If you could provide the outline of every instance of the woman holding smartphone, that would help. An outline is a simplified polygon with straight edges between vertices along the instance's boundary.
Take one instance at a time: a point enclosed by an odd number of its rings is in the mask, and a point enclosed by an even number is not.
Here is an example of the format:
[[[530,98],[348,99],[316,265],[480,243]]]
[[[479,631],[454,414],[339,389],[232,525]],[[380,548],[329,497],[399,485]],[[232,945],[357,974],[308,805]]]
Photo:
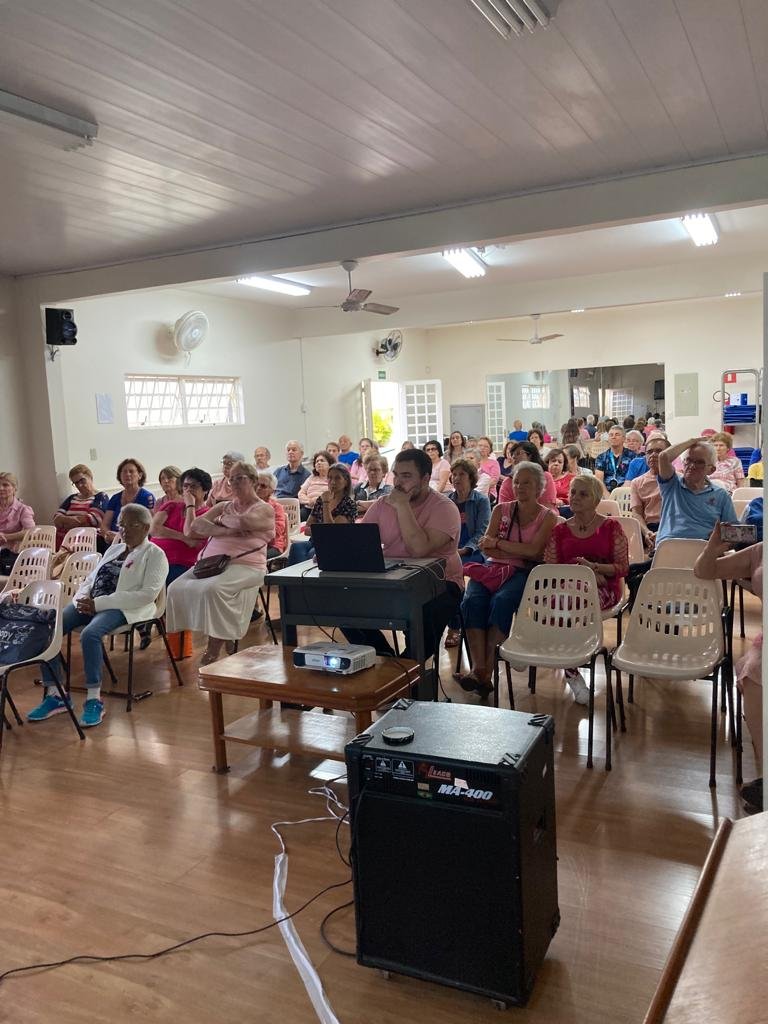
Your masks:
[[[721,538],[728,535],[729,525],[718,522],[713,530],[706,547],[699,556],[694,567],[695,576],[706,579],[750,579],[753,593],[762,601],[763,549],[762,542],[745,547],[738,551],[731,550],[732,542]],[[737,684],[743,696],[744,717],[752,739],[758,770],[762,771],[763,746],[762,741],[762,633],[759,633],[744,656],[734,665]],[[763,775],[742,787],[741,794],[747,809],[754,812],[763,810]]]

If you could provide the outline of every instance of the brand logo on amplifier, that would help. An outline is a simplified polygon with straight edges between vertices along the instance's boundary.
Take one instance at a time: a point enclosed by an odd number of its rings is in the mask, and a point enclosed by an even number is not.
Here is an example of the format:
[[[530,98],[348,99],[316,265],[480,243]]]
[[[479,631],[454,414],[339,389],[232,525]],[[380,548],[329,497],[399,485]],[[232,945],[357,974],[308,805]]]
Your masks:
[[[438,768],[434,766],[421,763],[418,766],[419,775],[431,780],[438,780],[448,782],[453,782],[453,775],[449,770]]]
[[[460,797],[471,800],[489,801],[493,799],[494,795],[493,791],[466,788],[465,786],[443,784],[437,789],[438,795]]]

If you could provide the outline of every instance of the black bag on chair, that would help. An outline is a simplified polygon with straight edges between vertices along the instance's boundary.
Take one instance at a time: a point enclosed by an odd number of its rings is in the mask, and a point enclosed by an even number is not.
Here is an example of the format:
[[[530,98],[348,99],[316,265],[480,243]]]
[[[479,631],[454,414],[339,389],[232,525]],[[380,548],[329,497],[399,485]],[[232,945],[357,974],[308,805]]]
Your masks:
[[[7,576],[11,574],[13,567],[18,556],[17,553],[7,548],[0,548],[0,575]]]
[[[3,603],[0,607],[0,665],[10,665],[33,659],[45,651],[51,642],[55,626],[56,612],[54,608],[40,608],[30,605]]]

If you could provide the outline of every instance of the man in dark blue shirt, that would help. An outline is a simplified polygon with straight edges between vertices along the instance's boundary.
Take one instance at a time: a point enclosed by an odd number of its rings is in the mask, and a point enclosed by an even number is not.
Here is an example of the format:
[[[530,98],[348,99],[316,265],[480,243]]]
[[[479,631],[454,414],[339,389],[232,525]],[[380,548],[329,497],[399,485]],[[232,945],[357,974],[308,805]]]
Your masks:
[[[610,447],[596,457],[594,474],[603,484],[609,495],[615,488],[624,484],[629,466],[636,454],[624,447],[625,431],[622,427],[615,425],[609,430],[608,439]]]
[[[277,482],[275,493],[275,498],[296,498],[303,483],[310,475],[309,471],[302,465],[303,447],[299,441],[293,439],[286,444],[286,452],[287,464],[279,467],[274,471]]]

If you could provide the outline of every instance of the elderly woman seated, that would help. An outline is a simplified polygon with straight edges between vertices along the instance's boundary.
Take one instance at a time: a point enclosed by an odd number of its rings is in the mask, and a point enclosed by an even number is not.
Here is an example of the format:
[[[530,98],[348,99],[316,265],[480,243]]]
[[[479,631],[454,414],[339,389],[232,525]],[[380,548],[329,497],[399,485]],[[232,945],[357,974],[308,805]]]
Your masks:
[[[544,562],[558,564],[577,564],[593,569],[597,581],[600,606],[602,610],[612,607],[621,599],[625,577],[628,571],[628,543],[619,519],[603,516],[597,512],[597,507],[603,496],[603,484],[594,476],[580,476],[573,479],[570,486],[569,504],[573,515],[569,520],[556,526],[552,532],[544,556]],[[576,704],[588,704],[589,689],[578,667],[565,669],[565,677],[573,693]]]
[[[539,453],[539,450],[533,442],[525,441],[519,443],[512,454],[512,458],[515,465],[525,462],[531,462],[538,466],[544,472],[544,489],[541,496],[541,503],[550,508],[556,508],[556,489],[554,481],[550,473],[546,468]],[[514,474],[502,479],[499,489],[499,502],[506,502],[515,500],[516,496],[514,481]]]
[[[35,524],[34,513],[31,507],[22,502],[17,496],[18,478],[11,472],[0,472],[0,574],[5,575],[10,574],[19,550],[19,544],[28,529],[34,528]]]
[[[331,467],[327,481],[327,490],[317,498],[306,523],[306,533],[311,537],[312,526],[316,524],[353,524],[358,516],[357,504],[352,495],[351,477],[347,465],[340,463]],[[292,544],[289,556],[289,566],[312,558],[314,554],[314,546],[311,540],[305,541],[296,541]]]
[[[363,515],[372,504],[381,497],[391,492],[392,486],[384,482],[386,476],[388,472],[388,463],[385,457],[374,451],[365,456],[364,467],[366,475],[366,482],[357,485],[354,489],[354,498],[357,504],[358,515]]]
[[[468,458],[456,460],[453,464],[451,477],[454,489],[448,496],[457,506],[461,519],[461,530],[458,540],[458,553],[463,564],[484,562],[485,558],[479,546],[490,522],[491,510],[489,498],[477,489],[478,470],[475,462]],[[460,641],[460,620],[458,613],[449,623],[449,627],[445,642],[446,648],[457,647]]]
[[[100,529],[109,499],[107,493],[97,491],[94,485],[92,472],[89,467],[83,464],[77,464],[70,469],[68,476],[75,488],[75,493],[64,498],[59,508],[53,517],[53,524],[56,528],[56,547],[60,547],[64,537],[69,530],[84,527]]]
[[[155,498],[152,492],[144,487],[147,476],[146,469],[137,459],[127,458],[119,463],[116,473],[116,479],[121,484],[123,489],[117,492],[109,499],[103,518],[101,528],[102,536],[106,544],[111,544],[118,536],[118,532],[114,528],[119,519],[121,510],[128,504],[138,504],[152,511],[155,506]]]
[[[232,467],[229,478],[233,498],[215,506],[197,518],[193,496],[185,491],[185,535],[195,538],[208,538],[204,556],[225,555],[231,559],[221,573],[204,578],[195,577],[193,567],[175,580],[168,589],[167,626],[169,631],[198,630],[208,635],[208,644],[200,664],[208,664],[219,658],[223,644],[234,650],[234,642],[245,636],[264,575],[268,546],[275,533],[275,516],[271,505],[259,497],[256,490],[259,475],[253,465],[237,461]]]
[[[275,518],[275,532],[268,545],[267,552],[267,560],[277,558],[285,552],[288,546],[288,523],[285,508],[274,495],[277,485],[276,476],[269,470],[258,470],[258,475],[256,487],[256,493],[261,500],[269,503],[273,510]]]
[[[461,607],[472,657],[473,672],[459,681],[462,688],[487,697],[492,690],[491,679],[496,647],[508,635],[513,617],[520,603],[528,575],[535,562],[540,560],[556,522],[555,512],[540,502],[545,486],[544,470],[536,463],[520,462],[514,468],[513,479],[517,500],[501,503],[494,509],[487,531],[479,543],[480,549],[488,560],[485,565],[465,565],[465,574],[471,577]]]
[[[72,604],[66,607],[63,614],[63,631],[65,635],[81,626],[80,641],[83,656],[86,696],[80,723],[83,727],[99,726],[105,713],[100,691],[103,659],[102,638],[122,626],[152,618],[156,615],[156,599],[164,587],[168,569],[168,561],[162,549],[148,540],[152,515],[145,506],[130,503],[122,507],[119,520],[121,540],[111,545],[94,570],[83,582],[76,593]],[[27,717],[30,722],[39,722],[67,711],[66,703],[58,696],[52,681],[56,668],[54,662],[44,667],[45,698]]]
[[[709,473],[709,479],[720,481],[731,494],[737,487],[746,485],[744,470],[740,459],[732,453],[733,437],[726,432],[714,433],[710,440],[715,450],[717,461],[714,471]]]
[[[325,449],[314,453],[311,461],[312,467],[311,474],[300,487],[297,495],[301,508],[301,518],[304,522],[309,515],[318,497],[328,489],[328,475],[330,467],[336,463],[334,456]]]

